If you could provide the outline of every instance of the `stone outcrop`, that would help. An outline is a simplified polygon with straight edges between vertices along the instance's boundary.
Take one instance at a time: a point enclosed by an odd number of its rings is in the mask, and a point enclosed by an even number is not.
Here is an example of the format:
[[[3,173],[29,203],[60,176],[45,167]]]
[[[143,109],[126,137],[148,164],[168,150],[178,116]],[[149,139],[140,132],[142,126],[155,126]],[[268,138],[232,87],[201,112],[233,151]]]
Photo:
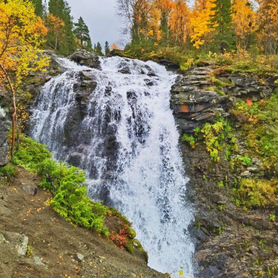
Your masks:
[[[8,108],[7,107],[7,101],[4,96],[0,94],[0,167],[6,165],[8,162],[8,154],[9,150],[8,141],[8,137],[11,126],[11,122]]]
[[[222,73],[217,76],[218,81],[223,83],[221,90],[221,94],[217,93],[217,86],[212,80],[212,76],[217,73],[217,70],[211,66],[202,66],[191,69],[185,74],[178,77],[172,89],[171,104],[176,120],[176,121],[181,133],[192,133],[194,129],[201,126],[207,122],[212,122],[219,116],[227,116],[228,111],[236,99],[249,99],[256,101],[271,95],[275,88],[275,77],[261,79],[257,76],[237,74]]]
[[[96,54],[87,51],[83,49],[75,52],[69,57],[69,59],[81,65],[88,66],[88,67],[100,69],[100,62],[99,58]]]
[[[175,84],[172,88],[171,107],[173,110],[179,128],[182,133],[192,133],[194,129],[203,125],[203,123],[213,121],[219,114],[223,114],[228,104],[228,98],[219,95],[211,89],[212,83],[209,81],[211,72],[214,70],[210,67],[198,67],[190,70],[184,75],[178,77]]]
[[[254,101],[256,101],[266,97],[269,97],[273,91],[275,85],[274,83],[277,78],[273,77],[265,78],[260,79],[258,76],[234,74],[223,73],[218,76],[219,80],[225,83],[231,85],[222,88],[223,92],[230,97],[234,97],[244,99],[251,99]]]

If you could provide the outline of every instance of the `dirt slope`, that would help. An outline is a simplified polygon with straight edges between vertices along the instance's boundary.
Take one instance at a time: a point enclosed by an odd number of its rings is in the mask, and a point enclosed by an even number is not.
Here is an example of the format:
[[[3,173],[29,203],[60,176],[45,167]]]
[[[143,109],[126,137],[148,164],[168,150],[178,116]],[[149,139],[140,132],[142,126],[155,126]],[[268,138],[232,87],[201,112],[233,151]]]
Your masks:
[[[116,277],[168,277],[167,275],[163,275],[147,267],[144,258],[138,257],[118,248],[111,242],[94,233],[68,223],[54,212],[47,204],[51,196],[50,194],[37,188],[39,181],[37,177],[21,169],[18,169],[17,177],[12,181],[10,185],[5,185],[0,181],[0,277]],[[27,254],[23,255],[19,255],[20,251]]]

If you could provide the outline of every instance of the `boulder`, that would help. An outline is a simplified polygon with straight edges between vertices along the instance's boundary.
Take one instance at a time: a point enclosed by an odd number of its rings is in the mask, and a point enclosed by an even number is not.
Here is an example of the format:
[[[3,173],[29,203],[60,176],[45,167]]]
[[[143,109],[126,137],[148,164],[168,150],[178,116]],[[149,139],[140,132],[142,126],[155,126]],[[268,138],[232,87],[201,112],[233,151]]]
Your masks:
[[[81,65],[87,66],[93,68],[100,69],[100,62],[99,57],[95,54],[86,50],[82,49],[83,50],[78,50],[75,52],[70,56],[69,55],[69,59]]]

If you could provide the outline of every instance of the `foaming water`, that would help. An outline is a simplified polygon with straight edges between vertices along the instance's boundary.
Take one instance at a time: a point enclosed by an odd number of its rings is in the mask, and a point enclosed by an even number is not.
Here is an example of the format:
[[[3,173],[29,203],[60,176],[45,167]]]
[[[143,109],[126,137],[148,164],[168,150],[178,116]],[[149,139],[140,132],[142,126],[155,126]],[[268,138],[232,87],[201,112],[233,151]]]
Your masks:
[[[57,159],[69,162],[86,170],[90,179],[90,193],[92,198],[103,201],[115,207],[131,220],[137,232],[137,237],[141,241],[149,256],[149,266],[161,272],[167,272],[176,276],[181,266],[187,275],[193,276],[192,256],[195,249],[188,233],[188,227],[193,218],[191,207],[184,201],[187,179],[183,169],[182,159],[178,147],[178,140],[179,136],[172,113],[169,106],[170,90],[176,77],[173,73],[167,72],[165,68],[153,62],[145,62],[115,57],[101,59],[101,70],[79,66],[65,59],[58,61],[68,70],[47,83],[42,90],[33,111],[31,122],[32,130],[32,136],[37,140],[47,145],[54,153]],[[76,85],[80,83],[80,76],[85,74],[95,81],[96,87],[88,96],[86,106],[79,107]],[[75,133],[74,141],[69,134]],[[78,123],[72,128],[74,122]]]

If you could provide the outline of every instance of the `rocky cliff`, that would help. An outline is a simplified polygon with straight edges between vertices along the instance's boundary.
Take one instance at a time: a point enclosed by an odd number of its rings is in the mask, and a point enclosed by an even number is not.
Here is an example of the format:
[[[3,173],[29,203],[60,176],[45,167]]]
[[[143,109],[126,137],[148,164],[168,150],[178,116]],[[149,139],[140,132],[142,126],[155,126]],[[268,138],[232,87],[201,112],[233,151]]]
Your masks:
[[[172,89],[171,105],[182,137],[181,147],[187,174],[190,178],[188,189],[189,199],[193,202],[195,209],[195,221],[192,225],[191,233],[195,241],[196,251],[195,255],[196,269],[196,277],[200,278],[263,277],[274,277],[277,273],[278,258],[277,221],[274,215],[276,205],[247,207],[242,205],[238,202],[236,194],[241,186],[241,181],[252,181],[263,180],[265,184],[276,179],[277,171],[270,172],[264,169],[261,162],[263,158],[256,154],[256,150],[251,148],[248,154],[253,159],[249,166],[246,154],[248,149],[246,136],[247,130],[256,136],[261,136],[250,128],[250,124],[259,129],[267,122],[257,122],[248,114],[250,118],[244,117],[236,109],[239,102],[247,111],[251,109],[253,114],[257,113],[252,106],[261,103],[263,108],[270,97],[277,95],[277,88],[275,84],[276,77],[264,77],[260,76],[225,73],[219,72],[218,67],[206,66],[193,68],[179,77]],[[205,125],[216,128],[220,120],[229,122],[232,128],[229,132],[237,143],[237,147],[228,142],[230,134],[225,134],[225,138],[221,141],[222,132],[212,134],[208,133],[208,129],[203,129]],[[213,161],[208,148],[215,148],[220,154],[217,161]],[[237,158],[242,159],[246,159],[244,166],[239,164],[232,165]],[[228,149],[231,145],[231,158],[225,157],[224,151]],[[271,190],[277,193],[277,179]],[[270,144],[276,144],[272,140]]]

